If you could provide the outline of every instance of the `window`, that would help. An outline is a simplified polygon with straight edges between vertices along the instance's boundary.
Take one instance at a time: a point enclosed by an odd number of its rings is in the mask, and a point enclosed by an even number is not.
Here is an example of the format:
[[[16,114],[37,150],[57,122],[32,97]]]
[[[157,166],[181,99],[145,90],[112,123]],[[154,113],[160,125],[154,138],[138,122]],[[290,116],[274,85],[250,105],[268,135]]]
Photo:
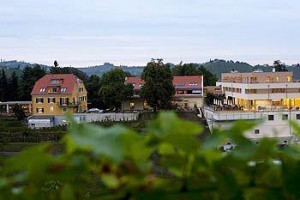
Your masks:
[[[288,120],[288,114],[283,114],[282,116],[282,120]]]
[[[300,120],[300,114],[296,114],[296,119],[299,120]]]
[[[45,92],[45,89],[47,88],[42,88],[41,87],[40,92]]]
[[[268,115],[268,119],[269,121],[273,121],[274,119],[274,115]]]
[[[57,93],[58,89],[59,88],[53,87],[52,90],[53,93]]]
[[[44,103],[44,99],[42,98],[36,98],[36,103]]]
[[[55,103],[56,101],[57,100],[53,97],[49,98],[48,99],[48,103]]]
[[[130,106],[129,104],[130,108],[130,109],[134,109],[135,104],[133,103],[135,102],[130,102]]]
[[[53,112],[54,111],[54,107],[52,107],[54,106],[50,107],[50,112]]]
[[[66,92],[67,88],[63,87],[61,88],[61,92]]]
[[[287,81],[290,82],[291,82],[292,78],[291,76],[287,76]]]
[[[43,113],[44,113],[44,108],[38,108],[37,107],[36,112],[40,114]]]
[[[49,82],[52,84],[60,84],[61,82],[61,80],[57,79],[53,79]]]
[[[261,133],[260,132],[260,130],[259,129],[255,129],[254,133],[257,134]]]

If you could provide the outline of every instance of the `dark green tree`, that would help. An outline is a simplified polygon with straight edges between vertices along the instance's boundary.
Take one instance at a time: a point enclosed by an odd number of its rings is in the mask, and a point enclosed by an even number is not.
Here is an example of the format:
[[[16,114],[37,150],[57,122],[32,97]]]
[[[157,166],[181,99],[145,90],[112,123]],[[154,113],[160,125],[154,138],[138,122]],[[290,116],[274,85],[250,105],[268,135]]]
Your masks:
[[[59,65],[56,59],[54,62],[54,67],[58,67]]]
[[[21,105],[17,104],[15,104],[12,108],[12,109],[15,114],[16,118],[20,121],[25,119],[26,117],[26,116],[23,110]]]
[[[100,77],[96,75],[91,75],[87,81],[85,85],[86,88],[88,93],[88,99],[90,104],[89,105],[90,108],[107,108],[101,100],[100,96],[98,92],[100,87],[101,87],[100,82]]]
[[[8,89],[9,91],[8,96],[8,100],[10,101],[14,101],[18,100],[18,96],[19,84],[19,79],[15,71],[11,74],[11,76],[8,82]]]
[[[133,86],[132,84],[126,85],[124,83],[126,75],[126,73],[121,69],[117,68],[115,69],[110,71],[104,74],[101,79],[100,84],[101,85],[99,90],[100,100],[104,103],[106,107],[112,108],[116,108],[118,111],[121,107],[121,105],[123,101],[124,101],[133,95]]]
[[[31,100],[31,92],[36,81],[38,80],[46,74],[45,70],[40,67],[39,65],[35,65],[33,68],[26,66],[23,70],[21,77],[20,83],[19,98],[20,100],[27,101]]]
[[[172,105],[171,101],[174,94],[175,94],[175,90],[173,84],[172,85],[173,76],[170,69],[169,65],[165,65],[162,61],[162,59],[155,59],[157,60],[152,59],[147,65],[144,69],[142,74],[142,78],[145,82],[141,89],[141,97],[145,99],[150,106],[154,109],[154,113],[161,109],[171,109]]]
[[[0,75],[0,101],[7,101],[8,99],[8,85],[6,73],[5,73],[4,69],[2,69]]]
[[[202,66],[198,67],[198,69],[199,75],[203,75],[203,82],[204,86],[215,86],[218,79],[216,75],[207,70],[204,66]]]
[[[281,60],[276,60],[275,62],[274,60],[273,67],[274,67],[276,72],[284,72],[288,71],[285,64],[280,61]]]

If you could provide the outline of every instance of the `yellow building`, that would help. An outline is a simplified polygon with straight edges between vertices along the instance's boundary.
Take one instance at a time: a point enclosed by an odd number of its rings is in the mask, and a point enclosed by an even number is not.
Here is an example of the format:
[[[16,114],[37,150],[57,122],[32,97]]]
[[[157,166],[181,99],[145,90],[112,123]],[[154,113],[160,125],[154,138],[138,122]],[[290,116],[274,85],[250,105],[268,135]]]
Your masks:
[[[32,99],[33,115],[62,115],[66,112],[77,113],[83,112],[87,110],[87,92],[84,85],[82,80],[78,79],[75,75],[71,74],[47,74],[36,82],[31,93]]]

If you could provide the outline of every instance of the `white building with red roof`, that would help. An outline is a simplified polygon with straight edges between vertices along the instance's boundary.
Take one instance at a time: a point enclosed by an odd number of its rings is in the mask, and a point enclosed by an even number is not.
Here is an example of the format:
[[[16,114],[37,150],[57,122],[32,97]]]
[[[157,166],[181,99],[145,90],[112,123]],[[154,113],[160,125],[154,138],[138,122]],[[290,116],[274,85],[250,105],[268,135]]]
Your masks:
[[[187,110],[192,109],[196,107],[203,107],[203,76],[173,76],[173,85],[175,89],[175,94],[173,98],[173,104],[176,105],[179,109],[183,109]],[[124,102],[122,106],[124,111],[128,111],[132,110],[139,111],[151,109],[148,105],[145,99],[140,97],[140,92],[144,82],[140,77],[126,77],[125,84],[132,84],[134,88],[134,97]]]

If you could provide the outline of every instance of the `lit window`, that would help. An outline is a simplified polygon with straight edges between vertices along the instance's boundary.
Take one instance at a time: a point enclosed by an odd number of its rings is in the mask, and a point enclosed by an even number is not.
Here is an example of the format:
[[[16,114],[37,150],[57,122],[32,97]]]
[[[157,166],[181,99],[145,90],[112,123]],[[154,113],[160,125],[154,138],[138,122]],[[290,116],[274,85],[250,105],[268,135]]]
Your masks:
[[[40,92],[45,92],[45,89],[47,88],[42,88],[41,87]]]
[[[36,109],[37,113],[42,114],[40,113],[44,113],[44,108],[38,108]]]
[[[52,107],[54,106],[50,107],[50,112],[53,112],[54,111],[54,107]]]
[[[134,102],[130,102],[130,109],[133,109],[135,105]]]
[[[61,92],[66,92],[67,88],[63,87],[61,88]]]
[[[291,76],[287,76],[287,81],[290,82],[291,82],[292,78]]]

